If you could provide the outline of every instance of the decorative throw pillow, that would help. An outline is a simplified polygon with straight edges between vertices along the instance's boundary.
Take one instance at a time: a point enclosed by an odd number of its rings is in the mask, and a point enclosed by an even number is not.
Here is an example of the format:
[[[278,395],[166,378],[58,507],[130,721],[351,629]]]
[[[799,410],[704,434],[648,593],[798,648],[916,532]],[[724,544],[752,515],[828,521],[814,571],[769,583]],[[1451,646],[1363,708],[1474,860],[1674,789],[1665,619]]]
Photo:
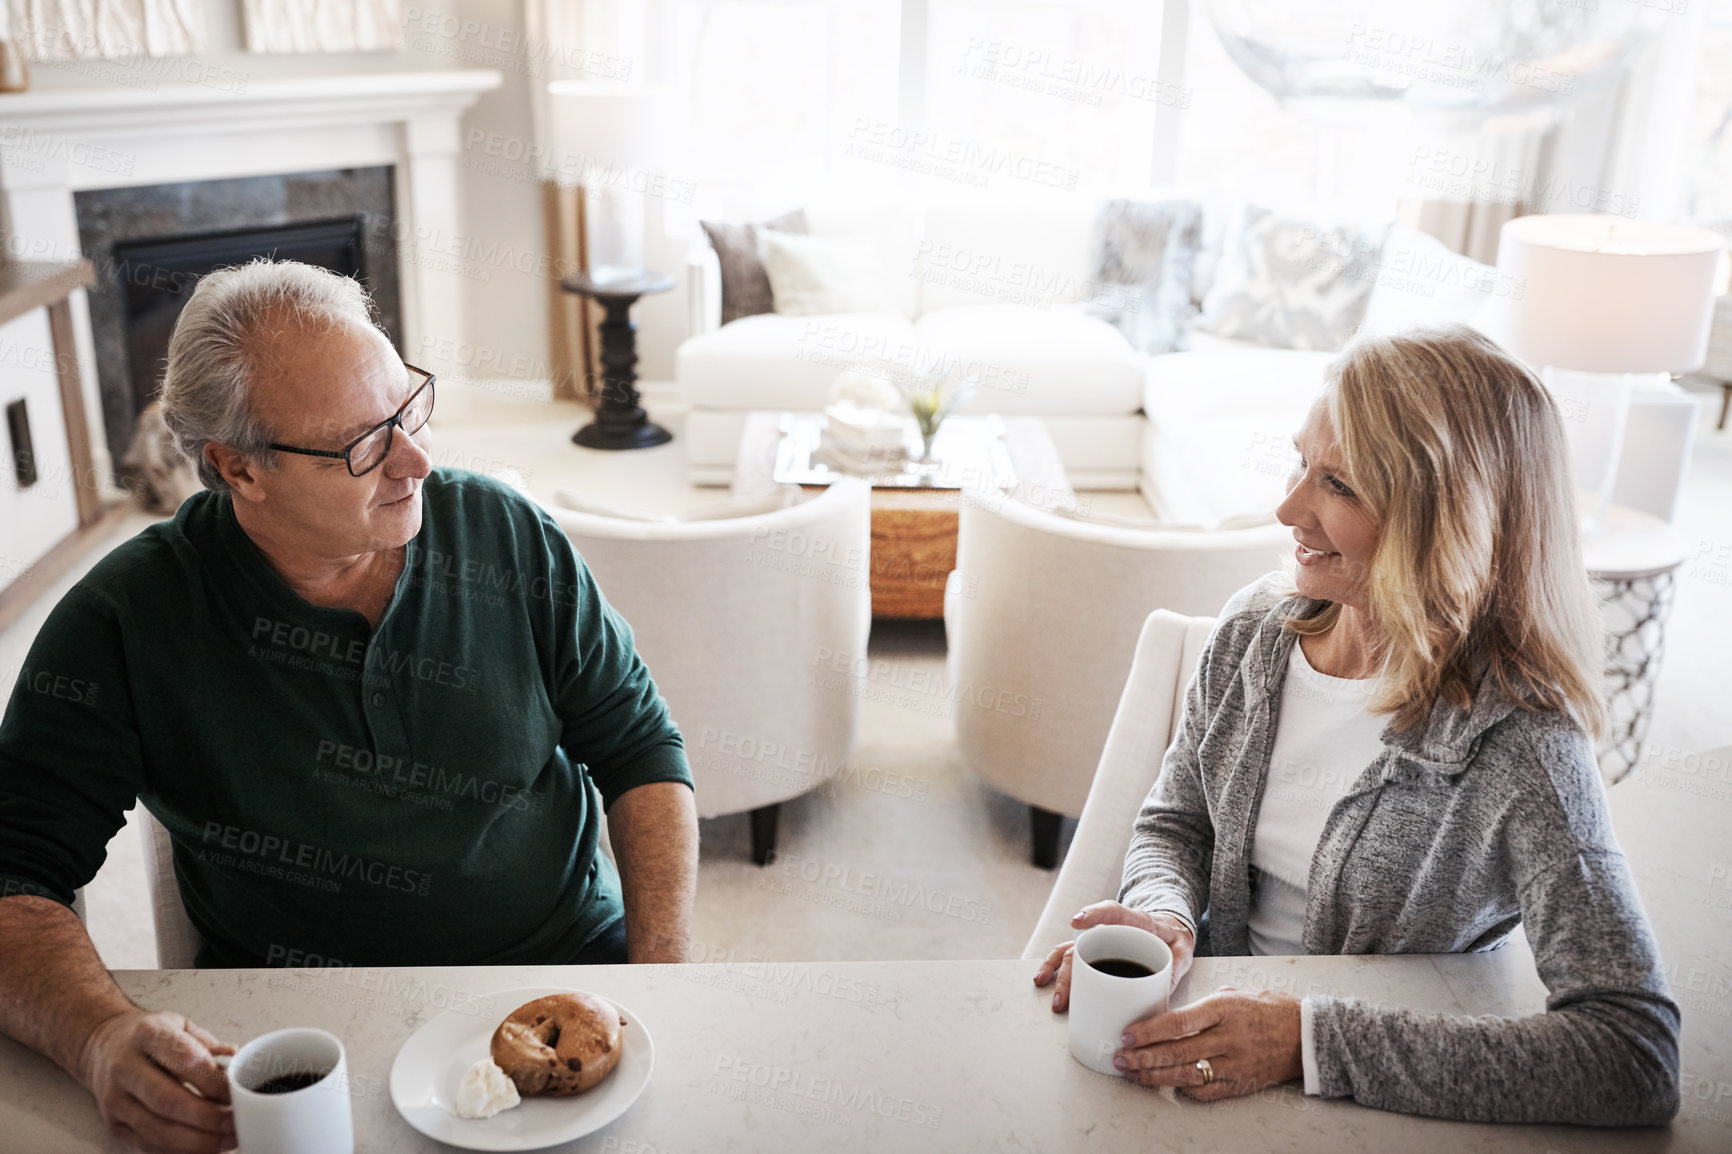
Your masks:
[[[765,266],[772,289],[777,314],[798,316],[845,313],[893,311],[886,285],[883,266],[876,252],[866,243],[831,237],[814,237],[767,231],[759,234]]]
[[[1118,329],[1136,350],[1154,354],[1184,349],[1195,313],[1190,289],[1201,242],[1203,210],[1199,202],[1179,199],[1151,202],[1115,199],[1102,203],[1094,228],[1095,278],[1099,290],[1088,311]]]
[[[1199,253],[1195,265],[1191,290],[1192,301],[1200,307],[1206,299],[1218,269],[1225,237],[1229,224],[1237,225],[1244,203],[1216,198],[1204,204]]]
[[[1198,327],[1223,337],[1252,342],[1266,347],[1332,351],[1342,347],[1359,326],[1377,277],[1379,257],[1388,226],[1330,222],[1284,214],[1254,205],[1245,206],[1235,228],[1229,226],[1218,270],[1203,305]]]
[[[796,209],[781,216],[758,223],[735,224],[700,221],[717,254],[720,267],[722,304],[721,321],[724,325],[740,317],[774,312],[772,291],[760,254],[759,231],[768,230],[804,234],[809,230],[803,209]]]
[[[1412,227],[1397,224],[1391,227],[1383,247],[1377,280],[1358,330],[1360,334],[1392,335],[1416,327],[1456,323],[1475,325],[1493,297],[1511,293],[1508,274],[1500,283],[1498,270],[1456,253],[1434,237]]]

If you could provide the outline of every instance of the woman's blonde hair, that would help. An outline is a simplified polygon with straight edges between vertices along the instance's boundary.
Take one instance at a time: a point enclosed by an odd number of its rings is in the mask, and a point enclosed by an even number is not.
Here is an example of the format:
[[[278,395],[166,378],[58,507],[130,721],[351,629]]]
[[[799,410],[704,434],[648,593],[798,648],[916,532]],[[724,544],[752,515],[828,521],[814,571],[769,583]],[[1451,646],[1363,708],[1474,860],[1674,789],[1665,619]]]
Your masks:
[[[1331,368],[1326,397],[1349,482],[1379,529],[1368,577],[1368,613],[1386,664],[1373,709],[1392,714],[1397,729],[1422,727],[1439,698],[1466,710],[1483,677],[1524,708],[1571,710],[1587,731],[1598,735],[1606,722],[1601,692],[1604,646],[1599,608],[1584,567],[1561,420],[1548,392],[1528,370],[1472,328],[1456,325],[1356,341]],[[1333,627],[1341,608],[1333,602],[1317,613],[1287,622],[1300,634],[1320,634]]]

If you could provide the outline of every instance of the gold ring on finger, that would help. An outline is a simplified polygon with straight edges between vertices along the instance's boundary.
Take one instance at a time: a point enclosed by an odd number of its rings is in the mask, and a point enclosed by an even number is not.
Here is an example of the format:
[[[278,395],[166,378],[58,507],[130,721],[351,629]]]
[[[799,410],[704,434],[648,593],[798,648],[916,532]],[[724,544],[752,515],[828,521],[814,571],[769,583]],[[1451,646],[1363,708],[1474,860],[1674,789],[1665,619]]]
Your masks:
[[[1204,1085],[1210,1085],[1215,1079],[1215,1073],[1209,1060],[1205,1058],[1197,1060],[1195,1066],[1202,1075]]]

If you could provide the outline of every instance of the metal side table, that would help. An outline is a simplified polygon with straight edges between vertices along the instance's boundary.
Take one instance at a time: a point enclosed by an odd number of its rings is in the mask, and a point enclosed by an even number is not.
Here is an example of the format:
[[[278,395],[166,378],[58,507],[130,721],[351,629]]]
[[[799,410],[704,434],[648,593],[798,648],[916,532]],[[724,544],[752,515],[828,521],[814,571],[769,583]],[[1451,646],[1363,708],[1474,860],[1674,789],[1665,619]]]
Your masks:
[[[1667,521],[1631,508],[1613,506],[1602,534],[1584,539],[1584,560],[1601,600],[1607,635],[1606,693],[1609,727],[1598,751],[1600,770],[1608,786],[1625,778],[1635,766],[1650,723],[1667,622],[1676,592],[1676,571],[1687,557],[1685,537]]]

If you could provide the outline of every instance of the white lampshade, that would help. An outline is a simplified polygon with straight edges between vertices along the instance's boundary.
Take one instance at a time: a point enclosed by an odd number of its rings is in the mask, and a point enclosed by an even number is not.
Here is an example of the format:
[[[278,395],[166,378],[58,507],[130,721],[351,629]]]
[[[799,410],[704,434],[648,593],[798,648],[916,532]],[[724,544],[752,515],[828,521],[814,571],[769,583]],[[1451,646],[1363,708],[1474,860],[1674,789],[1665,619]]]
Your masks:
[[[661,89],[582,81],[557,81],[548,84],[550,146],[548,161],[560,179],[582,184],[585,172],[600,168],[652,170],[664,162],[665,97]]]
[[[1488,332],[1530,365],[1602,373],[1678,373],[1692,370],[1704,363],[1712,317],[1714,276],[1723,241],[1717,234],[1701,229],[1610,216],[1561,214],[1518,217],[1502,226],[1498,255],[1499,280],[1518,287],[1521,295],[1498,299]]]
[[[547,84],[549,137],[543,176],[566,186],[582,186],[585,206],[586,267],[592,278],[602,282],[637,277],[643,270],[646,251],[646,197],[673,195],[678,191],[659,168],[665,159],[664,98],[660,89],[579,81],[558,81]]]

